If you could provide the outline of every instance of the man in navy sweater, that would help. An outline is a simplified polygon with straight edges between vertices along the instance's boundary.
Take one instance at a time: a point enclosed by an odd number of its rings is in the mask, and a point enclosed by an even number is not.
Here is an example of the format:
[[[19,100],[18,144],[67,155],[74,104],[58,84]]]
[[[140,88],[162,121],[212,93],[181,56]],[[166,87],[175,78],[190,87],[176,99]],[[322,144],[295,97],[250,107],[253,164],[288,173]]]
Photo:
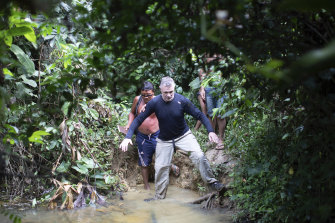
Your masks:
[[[212,142],[218,143],[219,140],[212,127],[207,117],[197,108],[192,104],[190,100],[179,94],[174,92],[175,88],[175,84],[172,78],[168,77],[163,77],[160,86],[161,94],[157,96],[148,102],[145,108],[145,111],[135,118],[131,125],[125,138],[120,145],[121,151],[127,151],[129,144],[132,144],[131,138],[135,131],[147,117],[154,113],[155,113],[158,119],[160,132],[157,140],[155,164],[155,187],[156,193],[154,199],[165,199],[169,181],[169,173],[174,150],[175,149],[179,149],[189,153],[190,154],[190,158],[199,170],[202,178],[205,183],[209,184],[212,189],[220,191],[224,188],[224,185],[218,182],[214,177],[208,161],[200,147],[195,137],[191,132],[185,120],[184,115],[186,113],[201,121],[208,131],[209,140]]]

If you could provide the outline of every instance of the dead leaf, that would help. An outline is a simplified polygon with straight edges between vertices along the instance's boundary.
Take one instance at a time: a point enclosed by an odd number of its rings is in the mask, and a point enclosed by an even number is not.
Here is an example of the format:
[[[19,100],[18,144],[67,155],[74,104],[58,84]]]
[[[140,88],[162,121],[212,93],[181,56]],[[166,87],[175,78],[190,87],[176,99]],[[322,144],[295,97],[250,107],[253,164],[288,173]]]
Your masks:
[[[81,191],[83,186],[81,182],[79,182],[77,186],[77,192],[79,195]]]
[[[96,193],[94,189],[91,194],[91,198],[90,203],[93,203],[94,204],[96,200]]]
[[[48,208],[52,210],[57,208],[57,203],[55,202],[49,202],[48,207]]]
[[[70,188],[73,187],[71,185],[67,184],[65,185],[64,186],[64,190],[68,193]]]
[[[74,208],[73,199],[73,195],[72,190],[69,190],[67,194],[68,198],[68,202],[67,209],[73,209]]]
[[[67,209],[73,209],[74,207],[73,201],[73,197],[72,190],[70,190],[71,186],[68,190],[67,194],[66,192],[66,197],[60,208],[62,211],[65,207],[66,205]]]
[[[49,202],[53,202],[59,195],[63,194],[63,190],[64,191],[62,187],[59,187],[53,197],[51,198]]]
[[[81,160],[82,157],[78,149],[77,151],[77,160]]]
[[[59,125],[59,129],[61,130],[61,134],[63,134],[64,129],[66,125],[65,121],[67,120],[65,118],[62,123]]]

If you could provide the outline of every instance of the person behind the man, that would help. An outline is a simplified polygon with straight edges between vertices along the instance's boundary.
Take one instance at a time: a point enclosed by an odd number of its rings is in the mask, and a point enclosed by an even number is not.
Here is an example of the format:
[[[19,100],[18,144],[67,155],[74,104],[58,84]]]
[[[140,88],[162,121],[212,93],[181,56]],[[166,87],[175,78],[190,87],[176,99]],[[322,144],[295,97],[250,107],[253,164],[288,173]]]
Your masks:
[[[206,100],[205,95],[201,93],[201,85],[200,88],[198,92],[197,91],[197,96],[201,110],[206,116],[207,118],[207,111]],[[199,69],[199,81],[202,82],[206,75],[206,73],[202,70],[204,69]],[[199,120],[197,120],[196,124],[194,129],[197,131],[201,126],[201,121]],[[215,125],[212,125],[212,126],[215,131]]]
[[[195,137],[191,132],[185,120],[184,115],[186,113],[201,121],[208,131],[209,140],[216,143],[218,142],[218,137],[214,132],[209,120],[203,113],[192,104],[190,100],[179,94],[174,92],[175,88],[174,80],[170,77],[163,77],[161,81],[160,88],[161,94],[152,99],[146,106],[145,111],[135,118],[131,125],[125,138],[120,145],[121,151],[127,151],[129,143],[132,145],[131,138],[135,131],[147,117],[154,113],[155,113],[158,119],[160,132],[157,140],[155,166],[155,197],[147,200],[158,199],[165,199],[169,181],[169,173],[172,157],[174,152],[174,148],[182,150],[190,154],[190,158],[199,170],[202,178],[205,183],[209,184],[212,189],[219,191],[221,191],[225,186],[215,179],[209,164]]]
[[[204,99],[206,103],[207,113],[212,126],[214,130],[217,123],[218,127],[218,132],[219,142],[215,149],[224,149],[224,145],[223,142],[225,137],[226,119],[221,117],[223,116],[219,114],[214,115],[214,109],[222,107],[223,103],[224,103],[225,97],[220,97],[216,94],[218,94],[218,89],[213,86],[220,84],[220,80],[223,78],[221,72],[214,72],[213,66],[212,68],[208,68],[206,72],[201,68],[200,71],[204,80],[208,76],[215,77],[215,81],[211,81],[211,79],[207,80],[207,86],[205,87],[201,85],[199,91],[200,97]],[[213,57],[206,58],[206,63],[210,63],[216,60],[222,60],[221,55],[213,55]],[[211,73],[209,76],[207,73]]]

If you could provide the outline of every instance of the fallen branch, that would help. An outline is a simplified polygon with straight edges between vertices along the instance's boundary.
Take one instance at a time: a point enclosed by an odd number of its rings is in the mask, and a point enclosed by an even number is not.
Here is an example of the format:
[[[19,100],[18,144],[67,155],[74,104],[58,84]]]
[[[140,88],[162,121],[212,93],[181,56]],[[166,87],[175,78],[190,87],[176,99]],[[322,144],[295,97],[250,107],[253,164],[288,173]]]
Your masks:
[[[62,156],[63,152],[61,152],[57,160],[56,159],[56,163],[54,164],[51,172],[53,173],[51,174],[55,174],[55,171],[59,164],[59,162]]]

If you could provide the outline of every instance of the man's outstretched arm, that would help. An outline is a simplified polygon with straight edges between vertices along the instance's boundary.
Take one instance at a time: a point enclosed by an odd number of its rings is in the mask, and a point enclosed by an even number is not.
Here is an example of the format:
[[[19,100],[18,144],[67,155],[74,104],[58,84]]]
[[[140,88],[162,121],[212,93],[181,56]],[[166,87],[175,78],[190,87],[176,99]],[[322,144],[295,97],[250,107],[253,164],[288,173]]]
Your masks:
[[[202,123],[206,128],[208,132],[209,142],[219,143],[219,139],[211,125],[209,120],[204,113],[203,113],[188,99],[186,99],[186,104],[185,109],[186,107],[186,112],[191,115],[198,120],[200,120]]]
[[[145,111],[141,113],[135,118],[130,126],[125,138],[121,143],[119,147],[123,152],[126,152],[128,149],[128,145],[130,144],[132,145],[131,137],[132,137],[135,131],[142,123],[145,119],[153,113],[153,109],[152,106],[149,105],[151,101],[147,104]]]

